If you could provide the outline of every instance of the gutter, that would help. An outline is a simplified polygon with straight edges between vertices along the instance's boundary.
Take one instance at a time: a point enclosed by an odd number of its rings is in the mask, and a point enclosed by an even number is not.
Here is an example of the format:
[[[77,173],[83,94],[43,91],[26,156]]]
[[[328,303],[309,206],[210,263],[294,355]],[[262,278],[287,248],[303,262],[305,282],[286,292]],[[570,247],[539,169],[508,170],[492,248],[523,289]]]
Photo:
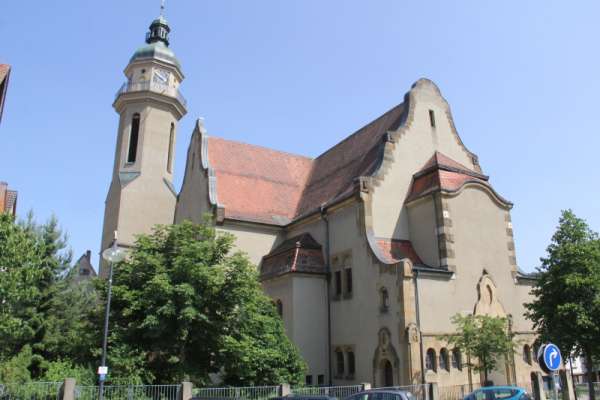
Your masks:
[[[320,208],[321,217],[325,223],[325,243],[326,265],[326,281],[327,291],[326,295],[327,309],[327,349],[328,371],[328,375],[329,385],[332,386],[332,344],[331,337],[332,339],[331,330],[331,281],[330,248],[330,232],[328,214],[323,204]]]
[[[418,288],[418,280],[419,270],[414,268],[414,274],[415,296],[416,318],[416,322],[419,333],[420,360],[421,364],[421,380],[422,384],[425,384],[425,374],[424,355],[423,338],[420,321],[419,293]]]

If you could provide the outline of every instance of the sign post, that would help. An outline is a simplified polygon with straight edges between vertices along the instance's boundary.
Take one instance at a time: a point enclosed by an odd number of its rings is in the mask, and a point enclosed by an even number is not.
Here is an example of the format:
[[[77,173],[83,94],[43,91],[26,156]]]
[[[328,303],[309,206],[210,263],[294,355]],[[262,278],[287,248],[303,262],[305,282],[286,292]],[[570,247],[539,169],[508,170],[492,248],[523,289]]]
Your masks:
[[[558,347],[552,343],[548,343],[540,347],[537,356],[540,367],[547,373],[552,375],[553,379],[554,395],[555,400],[558,400],[558,395],[559,377],[557,372],[560,368],[562,361],[561,353]]]

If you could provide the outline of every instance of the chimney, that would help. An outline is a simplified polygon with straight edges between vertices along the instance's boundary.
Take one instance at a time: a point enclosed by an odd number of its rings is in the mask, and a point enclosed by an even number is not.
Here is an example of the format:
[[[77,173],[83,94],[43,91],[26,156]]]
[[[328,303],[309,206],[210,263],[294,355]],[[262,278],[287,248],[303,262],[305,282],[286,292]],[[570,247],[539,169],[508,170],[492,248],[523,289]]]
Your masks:
[[[91,262],[91,250],[87,250],[85,254],[86,259],[87,257],[88,262]]]

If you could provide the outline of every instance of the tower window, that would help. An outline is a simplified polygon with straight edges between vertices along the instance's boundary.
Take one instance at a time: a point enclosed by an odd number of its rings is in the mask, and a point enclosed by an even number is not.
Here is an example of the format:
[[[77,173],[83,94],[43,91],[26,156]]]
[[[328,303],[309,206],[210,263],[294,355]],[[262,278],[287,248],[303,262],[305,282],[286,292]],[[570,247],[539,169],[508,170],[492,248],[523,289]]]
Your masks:
[[[429,115],[430,123],[431,127],[434,128],[436,127],[435,116],[434,111],[430,109],[429,111]]]
[[[172,173],[173,150],[174,140],[174,123],[171,123],[170,129],[169,140],[168,156],[167,165],[167,171],[168,173]]]
[[[345,271],[346,279],[346,294],[350,295],[351,294],[352,294],[353,289],[352,270],[351,268],[347,268]]]
[[[131,129],[129,141],[129,146],[127,160],[128,163],[135,163],[137,154],[138,140],[139,136],[140,114],[137,113],[133,115],[131,125]]]
[[[380,289],[380,311],[383,313],[387,312],[389,308],[389,294],[386,288],[385,287]]]
[[[348,374],[352,376],[355,374],[355,356],[353,351],[349,351],[347,354],[348,360]]]
[[[341,271],[335,271],[335,294],[336,296],[340,296],[342,292],[342,280]]]
[[[336,350],[336,360],[337,372],[339,376],[342,376],[344,373],[344,355],[342,351],[340,350]]]

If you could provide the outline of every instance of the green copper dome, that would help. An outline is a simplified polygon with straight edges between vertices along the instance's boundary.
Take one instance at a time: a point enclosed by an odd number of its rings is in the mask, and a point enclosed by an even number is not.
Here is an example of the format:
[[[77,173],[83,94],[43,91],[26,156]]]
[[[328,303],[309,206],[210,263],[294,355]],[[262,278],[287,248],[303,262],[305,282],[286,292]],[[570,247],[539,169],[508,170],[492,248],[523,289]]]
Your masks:
[[[153,20],[146,35],[146,41],[147,45],[138,49],[131,58],[130,63],[137,60],[156,59],[170,63],[180,67],[180,65],[175,55],[171,49],[169,49],[169,40],[168,36],[170,32],[170,28],[167,21],[162,14],[159,17]]]
[[[168,47],[161,41],[155,41],[157,42],[150,43],[136,50],[130,60],[130,63],[137,60],[156,59],[170,63],[180,67],[179,61],[177,59],[173,51]]]

